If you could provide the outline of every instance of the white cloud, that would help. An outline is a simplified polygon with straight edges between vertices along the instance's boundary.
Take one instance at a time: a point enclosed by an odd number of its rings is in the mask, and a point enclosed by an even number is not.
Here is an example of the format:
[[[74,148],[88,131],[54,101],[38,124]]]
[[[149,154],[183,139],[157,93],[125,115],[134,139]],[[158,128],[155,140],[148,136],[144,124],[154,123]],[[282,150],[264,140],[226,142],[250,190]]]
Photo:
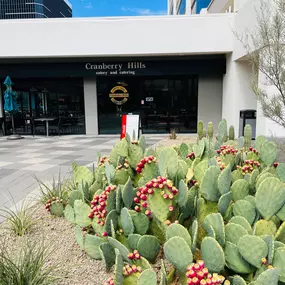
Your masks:
[[[126,12],[130,12],[135,13],[139,15],[165,15],[166,13],[166,11],[160,10],[155,11],[150,9],[138,8],[132,8],[124,7],[125,6],[121,7],[121,11]]]

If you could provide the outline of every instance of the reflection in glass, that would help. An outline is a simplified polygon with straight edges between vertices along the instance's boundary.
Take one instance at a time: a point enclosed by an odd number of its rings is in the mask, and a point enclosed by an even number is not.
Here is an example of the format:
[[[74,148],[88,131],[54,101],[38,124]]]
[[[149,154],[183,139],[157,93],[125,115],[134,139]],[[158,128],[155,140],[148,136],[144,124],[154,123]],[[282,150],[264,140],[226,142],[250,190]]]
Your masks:
[[[121,114],[128,113],[139,113],[141,117],[142,129],[143,133],[165,133],[169,132],[171,128],[175,128],[179,133],[196,133],[197,113],[198,81],[196,76],[187,77],[165,78],[156,78],[152,77],[146,78],[131,77],[127,78],[99,78],[97,82],[99,123],[99,130],[100,134],[105,134],[109,133],[113,134],[120,133],[121,129]],[[111,89],[115,86],[123,84],[128,91],[129,97],[128,101],[121,106],[121,110],[119,112],[117,107],[110,99],[108,95]]]
[[[55,119],[50,124],[50,135],[67,134],[85,134],[85,119],[84,104],[83,83],[82,79],[21,79],[13,78],[15,83],[14,88],[18,96],[18,103],[19,111],[15,116],[15,125],[17,133],[22,134],[22,135],[35,133],[37,135],[46,135],[45,122],[34,121],[37,118],[46,117]],[[6,133],[9,134],[11,130],[11,121],[8,114],[5,114],[5,119]]]

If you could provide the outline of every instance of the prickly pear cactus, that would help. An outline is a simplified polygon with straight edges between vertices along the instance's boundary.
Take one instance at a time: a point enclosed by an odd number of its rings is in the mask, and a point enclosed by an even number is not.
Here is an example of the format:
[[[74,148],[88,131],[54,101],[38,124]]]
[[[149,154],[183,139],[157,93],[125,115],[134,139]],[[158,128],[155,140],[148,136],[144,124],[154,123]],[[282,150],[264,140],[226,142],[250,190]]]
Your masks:
[[[137,248],[140,254],[146,258],[148,260],[153,263],[154,263],[159,253],[160,249],[160,243],[158,239],[154,236],[148,235],[144,235],[139,239],[138,243]]]
[[[234,126],[231,125],[229,128],[229,140],[230,140],[234,141],[235,137],[235,133]]]
[[[285,188],[282,182],[277,178],[273,177],[270,177],[263,180],[257,189],[256,196],[256,206],[261,215],[267,220],[269,219],[279,211],[284,204],[285,202]]]
[[[162,223],[164,223],[168,218],[174,210],[176,205],[174,198],[178,193],[178,189],[174,186],[172,182],[164,177],[158,177],[148,182],[145,186],[140,188],[135,197],[133,201],[137,204],[134,209],[138,212],[143,211],[148,217],[152,216]]]
[[[203,138],[203,134],[204,126],[203,121],[199,120],[201,121],[198,121],[197,130],[198,135],[198,139],[201,140]]]
[[[202,180],[200,188],[201,194],[205,199],[209,201],[216,202],[219,200],[220,195],[218,187],[218,178],[220,174],[220,170],[219,167],[215,166],[212,166],[208,168]]]
[[[215,272],[219,273],[220,272],[224,269],[225,265],[225,259],[224,252],[221,246],[220,245],[214,238],[210,237],[205,237],[202,242],[201,246],[202,258],[205,262],[205,266],[208,268],[209,272]]]
[[[171,238],[164,244],[164,251],[166,259],[172,264],[180,271],[182,272],[186,272],[188,265],[192,263],[193,259],[193,256],[191,250],[186,242],[183,238],[176,236]]]
[[[51,214],[58,217],[62,217],[64,214],[64,206],[62,202],[58,201],[54,201],[54,203],[53,201],[50,207],[50,210]]]
[[[208,135],[209,139],[213,139],[214,131],[213,123],[211,122],[209,122],[208,125]]]
[[[244,128],[244,147],[247,149],[249,149],[250,145],[251,147],[252,133],[252,129],[250,125],[246,125]]]
[[[262,161],[267,165],[270,166],[274,163],[277,157],[278,153],[277,147],[275,143],[271,141],[272,142],[264,142],[262,145],[260,153]]]

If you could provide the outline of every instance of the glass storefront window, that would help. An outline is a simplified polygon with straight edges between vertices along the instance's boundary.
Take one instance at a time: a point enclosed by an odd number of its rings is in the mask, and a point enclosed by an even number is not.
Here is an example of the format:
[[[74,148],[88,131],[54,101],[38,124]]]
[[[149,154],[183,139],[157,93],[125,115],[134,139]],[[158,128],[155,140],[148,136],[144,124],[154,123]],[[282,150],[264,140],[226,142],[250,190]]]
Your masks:
[[[159,78],[148,77],[144,78],[138,77],[114,78],[99,78],[97,82],[98,98],[99,130],[100,135],[109,133],[114,134],[120,133],[121,123],[121,115],[124,113],[139,113],[141,117],[142,129],[143,133],[168,133],[172,127],[181,133],[196,133],[197,115],[198,80],[196,76],[187,77]],[[125,89],[116,87],[124,87]],[[115,100],[111,99],[115,96]],[[116,91],[112,93],[115,88]],[[122,102],[123,98],[126,99]]]
[[[13,88],[17,93],[18,98],[17,100],[19,112],[15,116],[15,124],[16,132],[23,135],[32,134],[33,130],[35,130],[36,135],[44,135],[46,132],[44,123],[36,122],[35,119],[42,117],[50,117],[55,119],[50,124],[50,134],[57,135],[60,127],[60,134],[85,134],[85,120],[84,101],[83,80],[78,78],[36,79],[21,79],[13,78],[14,85]],[[6,112],[5,117],[6,135],[11,133],[11,117]],[[3,93],[5,90],[5,86],[2,87]]]

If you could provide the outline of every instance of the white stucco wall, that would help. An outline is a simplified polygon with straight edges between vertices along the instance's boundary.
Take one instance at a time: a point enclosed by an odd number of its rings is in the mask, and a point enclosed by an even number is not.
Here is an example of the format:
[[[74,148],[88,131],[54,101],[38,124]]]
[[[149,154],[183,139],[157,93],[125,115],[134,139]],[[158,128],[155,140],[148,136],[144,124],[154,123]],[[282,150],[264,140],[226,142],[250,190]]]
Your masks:
[[[85,77],[84,82],[84,94],[85,114],[86,134],[89,135],[98,135],[98,118],[97,93],[97,89],[96,78],[91,78],[86,79]]]
[[[168,55],[213,54],[229,52],[233,50],[231,28],[234,15],[228,14],[220,15],[194,15],[143,17],[94,18],[48,19],[0,20],[0,34],[3,39],[9,39],[9,44],[1,45],[0,58],[24,58],[68,57],[111,56]]]
[[[205,127],[209,122],[213,122],[215,131],[217,129],[218,125],[222,118],[222,94],[223,90],[222,85],[223,85],[222,81],[222,77],[216,76],[218,77],[200,76],[198,84],[198,120],[203,120]]]
[[[251,85],[251,81],[252,71],[247,61],[233,61],[232,53],[227,56],[227,72],[224,76],[223,83],[223,90],[222,117],[227,120],[229,126],[233,125],[237,135],[240,126],[239,121],[239,115],[241,110],[248,109],[257,109],[257,103],[255,95],[252,90]]]
[[[257,115],[257,135],[262,135],[269,136],[273,135],[277,137],[285,137],[285,128],[282,127],[271,120],[263,116],[263,113],[260,104],[258,104]],[[276,93],[277,92],[276,87],[267,85],[267,83],[264,74],[260,73],[259,74],[259,86],[261,89],[266,91],[269,96]],[[285,110],[282,112],[285,113]]]

